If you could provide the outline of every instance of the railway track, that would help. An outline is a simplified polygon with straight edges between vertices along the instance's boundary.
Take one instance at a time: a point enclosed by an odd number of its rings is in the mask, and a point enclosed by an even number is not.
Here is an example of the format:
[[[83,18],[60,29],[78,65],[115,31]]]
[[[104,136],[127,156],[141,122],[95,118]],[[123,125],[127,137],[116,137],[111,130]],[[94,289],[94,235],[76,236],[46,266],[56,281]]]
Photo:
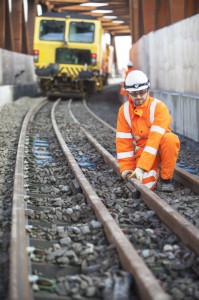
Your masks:
[[[32,114],[36,111],[36,107],[30,110],[25,119],[19,141],[14,183],[10,275],[10,299],[151,299],[199,299],[198,280],[199,269],[198,250],[199,236],[196,222],[190,220],[190,206],[181,215],[164,200],[155,193],[143,187],[137,180],[133,179],[126,183],[118,176],[119,170],[113,154],[113,141],[114,131],[109,127],[92,119],[93,115],[86,115],[86,104],[61,102],[44,104],[42,100],[41,107],[33,119]],[[186,188],[179,184],[178,192],[183,191],[184,195],[193,188],[191,204],[198,199],[198,179],[178,169],[176,178],[188,186]],[[94,137],[100,128],[104,135],[100,133],[100,145]],[[52,106],[51,114],[52,124],[50,118],[50,106]],[[83,116],[89,123],[83,122]]]

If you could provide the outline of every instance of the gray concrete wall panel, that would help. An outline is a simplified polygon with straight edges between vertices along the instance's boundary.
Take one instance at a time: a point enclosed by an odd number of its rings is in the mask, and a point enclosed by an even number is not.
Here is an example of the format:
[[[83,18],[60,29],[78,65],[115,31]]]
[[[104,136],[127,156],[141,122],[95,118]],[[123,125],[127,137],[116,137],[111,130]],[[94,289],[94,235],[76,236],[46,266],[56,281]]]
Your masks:
[[[136,68],[144,70],[150,78],[153,87],[157,89],[170,90],[182,93],[190,93],[199,94],[198,73],[199,75],[199,14],[192,17],[176,23],[172,25],[151,33],[141,38],[138,42],[134,44],[130,52],[130,56]]]
[[[199,73],[199,14],[192,17],[176,23],[170,26],[166,27],[142,37],[138,42],[134,44],[130,51],[130,58],[133,62],[136,69],[143,70],[148,76],[151,82],[151,88],[156,90],[151,92],[159,99],[165,102],[169,107],[173,120],[172,126],[174,131],[199,143],[199,81],[198,77]]]
[[[28,55],[18,53],[5,50],[1,50],[2,56],[2,83],[3,85],[7,85],[12,84],[12,85],[19,84],[29,84],[32,82],[36,82],[36,78],[34,72],[33,61],[33,57]]]
[[[199,143],[199,117],[198,119],[199,111],[199,96],[196,96],[187,94],[183,94],[168,92],[164,92],[160,90],[151,90],[150,95],[164,102],[168,107],[172,117],[172,125],[171,127],[173,131],[181,135],[191,139]]]
[[[0,86],[0,108],[7,103],[12,102],[13,100],[13,86]]]
[[[0,49],[0,85],[2,85],[3,80],[2,75],[3,71],[2,73],[2,49]]]
[[[37,93],[37,88],[35,72],[34,73],[33,57],[28,55],[23,54],[0,49],[0,107],[6,103],[17,99],[22,96],[27,96],[31,95],[32,96]]]

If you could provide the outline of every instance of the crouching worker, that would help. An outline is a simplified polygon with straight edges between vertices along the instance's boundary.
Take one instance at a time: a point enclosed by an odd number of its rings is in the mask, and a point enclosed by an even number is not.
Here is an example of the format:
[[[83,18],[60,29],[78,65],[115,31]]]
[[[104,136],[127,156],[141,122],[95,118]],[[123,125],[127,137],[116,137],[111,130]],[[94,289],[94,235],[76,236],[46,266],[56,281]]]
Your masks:
[[[160,173],[160,179],[158,182],[158,190],[166,192],[172,192],[174,188],[171,180],[174,172],[175,165],[177,160],[180,147],[180,142],[177,136],[171,132],[170,126],[172,120],[167,106],[160,100],[150,97],[149,94],[150,83],[147,77],[142,71],[134,70],[127,75],[125,82],[125,88],[128,93],[128,101],[126,102],[120,107],[118,115],[117,124],[116,145],[117,157],[120,168],[121,176],[125,179],[134,177],[141,181],[145,186],[152,190],[155,188]]]

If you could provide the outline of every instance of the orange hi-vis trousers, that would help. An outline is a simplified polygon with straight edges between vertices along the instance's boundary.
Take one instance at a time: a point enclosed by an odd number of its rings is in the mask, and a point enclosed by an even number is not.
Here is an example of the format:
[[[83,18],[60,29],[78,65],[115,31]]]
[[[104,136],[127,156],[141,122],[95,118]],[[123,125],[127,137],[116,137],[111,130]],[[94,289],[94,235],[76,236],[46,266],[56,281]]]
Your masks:
[[[142,183],[150,189],[153,190],[155,187],[159,176],[159,174],[162,179],[171,179],[173,175],[180,148],[180,142],[178,136],[171,132],[169,133],[165,133],[161,139],[158,153],[154,162],[152,168],[149,172],[144,172]],[[143,149],[141,147],[136,153],[136,166],[137,164],[140,156]]]

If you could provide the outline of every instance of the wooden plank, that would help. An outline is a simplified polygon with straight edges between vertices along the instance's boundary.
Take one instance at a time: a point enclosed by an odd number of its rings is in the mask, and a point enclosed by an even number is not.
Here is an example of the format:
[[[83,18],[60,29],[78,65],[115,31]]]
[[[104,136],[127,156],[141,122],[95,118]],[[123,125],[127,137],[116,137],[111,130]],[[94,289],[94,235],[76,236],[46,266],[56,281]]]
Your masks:
[[[169,0],[158,0],[156,3],[156,24],[155,28],[156,30],[164,27],[170,25],[170,21],[169,6]]]
[[[0,29],[1,27],[0,34],[0,48],[5,48],[5,7],[6,9],[5,1],[7,0],[1,0],[0,3]]]
[[[28,30],[26,21],[25,20],[24,4],[25,3],[22,3],[23,7],[22,12],[22,43],[21,48],[22,46],[21,52],[25,54],[28,53],[28,42],[29,38],[27,30]]]
[[[58,8],[60,9],[61,7],[61,11],[66,11],[64,10],[71,11],[75,11],[81,13],[83,11],[87,11],[89,12],[96,9],[102,9],[98,7],[88,6],[68,5],[69,6],[63,6]]]
[[[28,0],[28,22],[26,23],[28,35],[28,39],[27,43],[28,51],[27,53],[31,55],[33,54],[33,46],[34,30],[34,26],[37,6],[37,2],[36,1]]]
[[[22,19],[23,13],[22,15],[23,4],[23,0],[16,0],[12,2],[12,10],[11,14],[12,18],[13,38],[14,38],[13,41],[14,51],[18,52],[22,52]]]
[[[143,18],[144,34],[145,35],[149,33],[150,32],[155,30],[155,0],[142,0],[142,8],[143,12],[142,14]]]
[[[13,33],[13,29],[11,19],[11,14],[9,10],[9,8],[8,1],[5,1],[6,5],[5,11],[6,13],[6,25],[5,34],[6,38],[5,43],[5,49],[12,51],[14,51]]]
[[[57,4],[64,3],[64,4],[69,3],[73,4],[76,3],[85,3],[90,1],[87,0],[49,0],[47,1],[53,4]],[[101,1],[96,1],[99,2]]]
[[[184,18],[185,5],[185,1],[183,0],[173,0],[169,2],[170,6],[169,8],[170,10],[170,24],[172,24],[181,20]]]
[[[134,43],[140,38],[141,34],[140,35],[139,20],[139,0],[132,0],[131,12],[130,12],[132,20],[132,42]]]
[[[192,16],[198,13],[199,13],[199,1],[195,0],[185,0],[185,7],[184,18],[187,18]]]

